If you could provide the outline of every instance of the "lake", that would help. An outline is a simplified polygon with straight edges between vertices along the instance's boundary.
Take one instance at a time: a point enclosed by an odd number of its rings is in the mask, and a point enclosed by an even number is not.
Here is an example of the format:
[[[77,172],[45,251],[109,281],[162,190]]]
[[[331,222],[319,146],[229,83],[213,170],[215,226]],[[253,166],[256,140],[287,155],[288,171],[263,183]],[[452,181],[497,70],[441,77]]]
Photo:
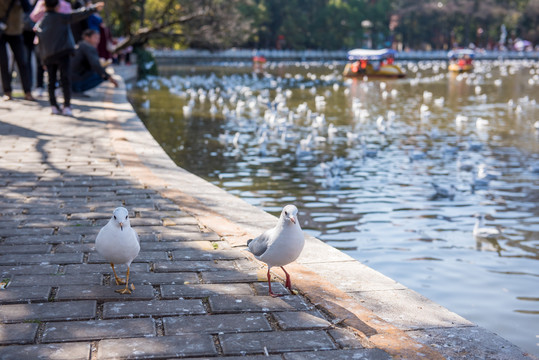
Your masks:
[[[284,204],[293,203],[300,209],[299,218],[304,230],[371,267],[472,321],[504,337],[529,352],[539,355],[539,124],[539,66],[535,61],[475,61],[475,71],[469,74],[450,74],[444,61],[406,62],[400,64],[408,75],[406,79],[346,79],[340,75],[345,63],[271,63],[256,69],[246,62],[200,66],[169,66],[160,68],[160,77],[140,81],[130,89],[130,98],[137,112],[151,133],[178,165],[258,207],[278,216]]]

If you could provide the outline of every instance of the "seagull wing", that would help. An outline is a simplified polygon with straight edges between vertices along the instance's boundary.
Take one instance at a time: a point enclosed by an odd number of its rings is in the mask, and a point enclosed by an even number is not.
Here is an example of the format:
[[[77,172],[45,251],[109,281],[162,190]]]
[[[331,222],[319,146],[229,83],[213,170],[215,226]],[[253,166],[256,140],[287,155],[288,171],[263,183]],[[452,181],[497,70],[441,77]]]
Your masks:
[[[132,228],[131,229],[132,231],[139,244],[140,244],[140,239],[137,232]]]
[[[272,230],[274,229],[271,229],[258,236],[258,237],[248,242],[248,247],[250,252],[252,253],[256,256],[260,256],[265,253],[268,247],[271,243],[271,238]]]

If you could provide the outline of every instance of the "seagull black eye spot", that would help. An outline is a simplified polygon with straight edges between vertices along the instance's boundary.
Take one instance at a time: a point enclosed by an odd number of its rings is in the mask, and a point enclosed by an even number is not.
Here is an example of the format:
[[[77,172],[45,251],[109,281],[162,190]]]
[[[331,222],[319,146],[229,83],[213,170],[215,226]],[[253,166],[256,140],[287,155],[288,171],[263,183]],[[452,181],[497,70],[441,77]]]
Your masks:
[[[115,215],[114,214],[114,219],[117,219]]]

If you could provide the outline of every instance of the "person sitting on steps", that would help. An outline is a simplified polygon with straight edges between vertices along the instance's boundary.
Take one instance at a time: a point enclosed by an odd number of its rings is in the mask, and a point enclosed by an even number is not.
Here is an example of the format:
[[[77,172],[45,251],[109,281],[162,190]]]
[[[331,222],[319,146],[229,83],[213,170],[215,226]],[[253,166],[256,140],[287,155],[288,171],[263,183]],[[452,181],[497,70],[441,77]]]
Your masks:
[[[101,65],[97,50],[100,39],[100,34],[96,31],[92,29],[86,29],[82,35],[82,39],[79,43],[73,59],[71,69],[73,81],[72,84],[73,93],[81,93],[91,89],[97,86],[107,79],[116,87],[119,87],[115,79],[106,72],[105,68]]]

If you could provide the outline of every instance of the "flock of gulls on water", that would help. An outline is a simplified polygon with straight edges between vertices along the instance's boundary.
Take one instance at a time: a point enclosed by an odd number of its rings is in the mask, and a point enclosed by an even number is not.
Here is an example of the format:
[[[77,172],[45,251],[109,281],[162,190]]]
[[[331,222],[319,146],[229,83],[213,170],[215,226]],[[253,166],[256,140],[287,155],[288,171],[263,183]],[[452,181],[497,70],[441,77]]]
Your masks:
[[[325,64],[331,72],[325,76],[309,72],[309,65],[298,64],[305,74],[285,73],[279,76],[263,73],[218,75],[194,74],[184,76],[152,77],[140,81],[135,85],[146,93],[150,90],[166,90],[182,101],[183,118],[203,116],[223,121],[224,132],[216,139],[237,155],[242,151],[257,154],[260,158],[309,162],[326,157],[313,168],[321,179],[320,184],[329,190],[342,188],[345,174],[351,163],[381,157],[389,135],[394,138],[405,137],[412,133],[432,141],[447,136],[435,127],[429,129],[420,125],[429,123],[436,113],[442,112],[446,101],[444,97],[435,98],[430,91],[419,92],[420,99],[399,113],[394,109],[384,110],[384,100],[397,98],[400,92],[387,81],[362,81],[342,80],[339,64]],[[470,158],[467,154],[480,152],[488,140],[488,129],[492,120],[483,116],[459,114],[454,118],[453,133],[462,133],[463,128],[474,134],[452,146],[445,144],[436,150],[443,156],[454,156],[459,171],[467,173],[468,189],[454,184],[449,185],[431,181],[431,200],[444,199],[452,201],[462,193],[488,189],[490,182],[502,176],[494,167]],[[258,259],[268,264],[268,271],[273,266],[283,266],[295,259],[303,246],[301,230],[296,220],[297,209],[292,205],[284,208],[278,226],[250,242],[249,249]],[[477,62],[475,73],[455,75],[456,84],[465,84],[473,90],[471,97],[477,104],[487,104],[488,98],[481,87],[489,81],[499,88],[503,85],[503,78],[525,69],[529,72],[528,86],[539,85],[539,70],[532,61],[507,61]],[[406,81],[412,89],[421,84],[438,82],[448,76],[445,62],[430,61],[404,64],[411,75]],[[340,91],[345,95],[351,120],[346,126],[335,123],[327,104],[327,99]],[[536,111],[536,100],[523,96],[506,102],[506,111],[516,118],[520,118],[529,111]],[[484,226],[484,214],[477,214],[477,222],[473,232],[474,237],[492,238],[500,234],[500,229]],[[418,162],[428,157],[431,149],[409,146],[403,148],[409,163]],[[320,149],[330,144],[343,145],[347,150],[345,156],[329,157]],[[400,123],[399,118],[416,117],[418,126],[414,128]],[[525,125],[539,138],[539,120]],[[292,100],[293,88],[302,91],[305,101]],[[293,244],[286,244],[282,237],[287,229],[295,240]],[[150,101],[147,97],[141,104],[142,112],[150,109]],[[530,164],[528,171],[539,174],[539,163]],[[368,102],[372,93],[378,94],[379,105]],[[492,70],[497,67],[501,78],[492,79]],[[276,70],[279,65],[271,64],[269,70]],[[421,75],[423,70],[429,70],[429,76]],[[290,288],[290,280],[287,273],[286,285]],[[102,253],[112,264],[114,259]]]

